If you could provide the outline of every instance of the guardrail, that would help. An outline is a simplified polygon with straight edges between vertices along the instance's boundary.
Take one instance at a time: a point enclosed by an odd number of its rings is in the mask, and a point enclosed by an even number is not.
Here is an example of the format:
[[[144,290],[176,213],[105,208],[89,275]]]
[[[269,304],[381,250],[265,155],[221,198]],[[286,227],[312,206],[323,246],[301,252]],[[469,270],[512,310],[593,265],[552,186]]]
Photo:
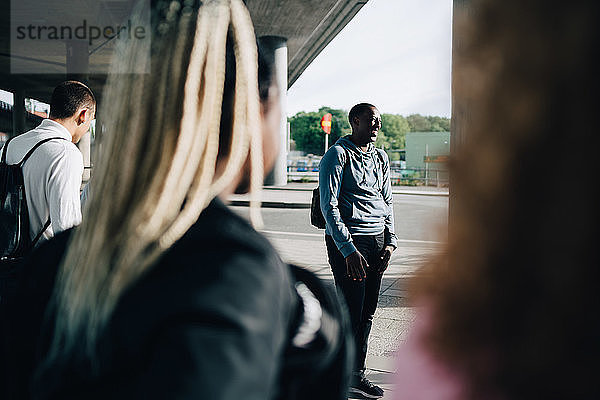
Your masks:
[[[391,181],[392,185],[421,186],[428,186],[447,187],[449,183],[449,174],[447,170],[444,170],[420,168],[421,169],[393,169],[391,173]],[[289,181],[318,182],[318,171],[295,171],[288,169],[287,175]]]

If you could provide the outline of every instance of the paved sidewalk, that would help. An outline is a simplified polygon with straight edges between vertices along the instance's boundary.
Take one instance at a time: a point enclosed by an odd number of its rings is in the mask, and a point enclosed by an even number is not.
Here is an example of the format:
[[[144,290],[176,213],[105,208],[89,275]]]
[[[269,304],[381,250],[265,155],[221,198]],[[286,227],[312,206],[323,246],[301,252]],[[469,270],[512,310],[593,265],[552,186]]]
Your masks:
[[[392,399],[394,387],[394,373],[396,369],[395,353],[399,345],[406,339],[410,326],[414,319],[414,311],[407,299],[407,287],[409,280],[415,273],[437,250],[437,246],[420,244],[400,243],[398,248],[392,256],[391,263],[383,278],[379,299],[379,305],[375,315],[369,343],[367,362],[367,377],[386,391],[385,399]],[[264,233],[279,251],[285,261],[305,266],[314,272],[323,279],[333,282],[333,276],[327,263],[326,250],[322,234],[295,234],[291,232],[287,234],[268,232]]]
[[[399,246],[392,256],[389,266],[383,277],[379,298],[379,303],[374,320],[369,342],[367,361],[367,377],[373,382],[386,390],[384,400],[393,399],[396,364],[395,354],[399,346],[406,338],[415,316],[413,307],[408,303],[407,292],[409,281],[422,266],[441,249],[437,242],[421,240],[399,240]],[[290,226],[286,232],[269,230],[267,227],[263,232],[269,239],[285,261],[304,266],[314,272],[320,277],[333,283],[333,277],[327,259],[324,237],[324,231],[316,229],[297,233],[298,227]],[[292,183],[282,187],[265,187],[262,193],[263,208],[275,208],[274,213],[286,213],[285,208],[309,208],[315,183]],[[393,187],[393,193],[415,195],[415,201],[419,202],[416,196],[448,196],[448,190],[443,188],[429,187]],[[229,203],[243,213],[247,212],[248,195],[232,195]]]

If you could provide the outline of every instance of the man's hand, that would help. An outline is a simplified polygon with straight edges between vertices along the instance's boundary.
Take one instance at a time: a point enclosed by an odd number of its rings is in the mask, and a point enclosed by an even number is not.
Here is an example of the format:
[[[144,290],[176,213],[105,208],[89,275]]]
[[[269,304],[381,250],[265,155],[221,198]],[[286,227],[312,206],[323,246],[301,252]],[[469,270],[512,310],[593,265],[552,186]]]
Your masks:
[[[380,264],[378,269],[380,274],[383,274],[386,269],[388,268],[392,253],[395,249],[393,246],[389,245],[384,247],[379,256],[380,260]]]
[[[345,261],[347,270],[348,277],[354,280],[362,281],[366,276],[366,268],[368,268],[368,264],[366,260],[358,250],[345,257]]]

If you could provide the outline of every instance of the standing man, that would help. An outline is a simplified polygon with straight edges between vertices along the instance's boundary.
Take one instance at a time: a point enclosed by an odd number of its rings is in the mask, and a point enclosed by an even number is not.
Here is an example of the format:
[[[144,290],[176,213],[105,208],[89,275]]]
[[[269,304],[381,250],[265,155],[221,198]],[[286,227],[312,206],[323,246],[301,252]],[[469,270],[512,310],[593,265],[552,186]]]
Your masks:
[[[319,169],[320,204],[326,223],[325,238],[329,260],[337,289],[343,296],[349,309],[356,346],[356,359],[350,392],[372,399],[383,397],[383,390],[364,377],[368,338],[377,305],[382,275],[388,266],[392,252],[398,246],[394,232],[393,203],[391,190],[389,160],[387,154],[374,146],[381,123],[380,113],[373,104],[361,103],[353,106],[349,113],[349,120],[353,134],[340,138],[323,156]]]
[[[85,84],[75,81],[65,81],[55,88],[51,98],[49,118],[43,120],[38,127],[14,138],[7,146],[7,164],[17,164],[39,142],[45,139],[54,138],[36,149],[22,167],[30,225],[30,236],[32,240],[43,230],[42,237],[46,239],[81,222],[80,189],[83,171],[83,156],[75,145],[88,130],[95,115],[96,101],[92,92]],[[49,227],[43,229],[49,220]]]

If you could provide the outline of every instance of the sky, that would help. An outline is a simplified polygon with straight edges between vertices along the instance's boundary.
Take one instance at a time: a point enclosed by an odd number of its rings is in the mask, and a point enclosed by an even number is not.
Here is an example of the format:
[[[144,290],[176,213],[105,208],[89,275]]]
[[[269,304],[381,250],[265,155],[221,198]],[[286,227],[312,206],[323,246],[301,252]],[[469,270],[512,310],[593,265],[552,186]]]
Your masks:
[[[451,117],[451,48],[452,0],[369,0],[349,23],[313,61],[288,91],[287,102],[287,115],[292,116],[301,111],[316,111],[322,106],[348,110],[358,102],[368,102],[377,106],[380,112],[405,115],[415,114]]]
[[[288,91],[287,102],[287,115],[292,116],[301,111],[316,111],[323,106],[348,110],[355,104],[362,102],[374,103],[382,113],[407,115],[416,114],[450,117],[451,109],[451,36],[452,0],[369,0],[358,13],[322,52],[313,61]],[[0,92],[0,100],[12,103],[12,94]]]

